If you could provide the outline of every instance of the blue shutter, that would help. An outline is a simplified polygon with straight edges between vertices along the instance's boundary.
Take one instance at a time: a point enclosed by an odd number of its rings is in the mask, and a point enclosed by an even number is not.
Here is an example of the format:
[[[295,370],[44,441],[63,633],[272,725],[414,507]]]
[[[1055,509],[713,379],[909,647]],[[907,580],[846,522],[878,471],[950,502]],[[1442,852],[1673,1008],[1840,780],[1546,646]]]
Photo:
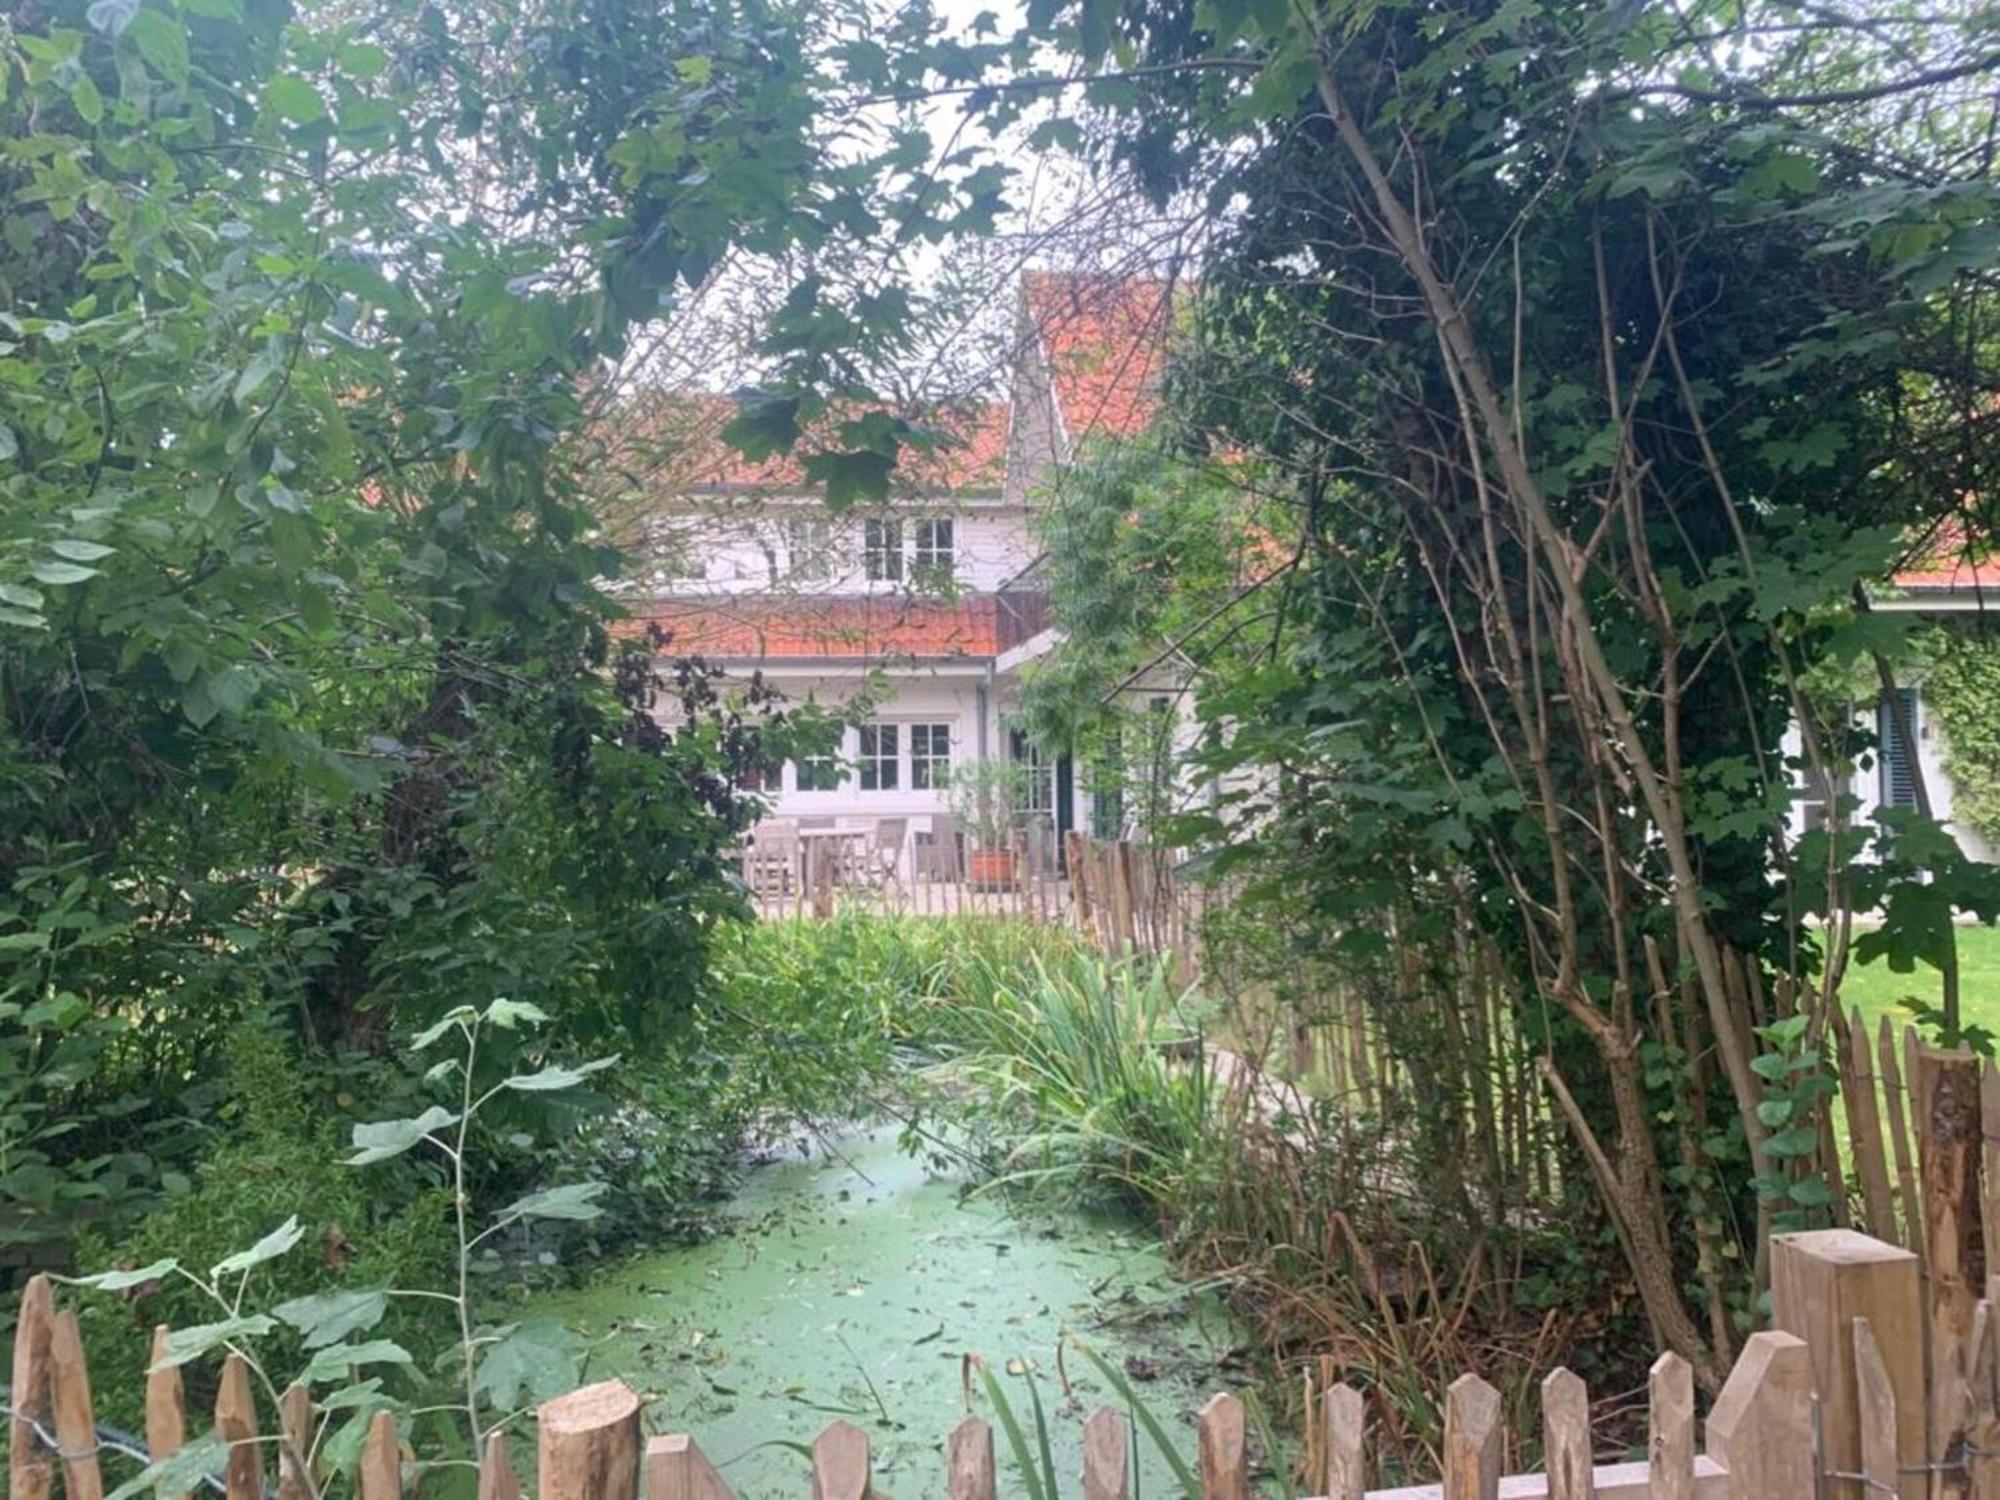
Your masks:
[[[1885,807],[1912,808],[1916,807],[1915,768],[1907,756],[1889,700],[1885,696],[1878,706],[1878,739],[1881,780],[1880,801]],[[1898,689],[1902,710],[1914,740],[1920,737],[1921,732],[1916,689],[1911,686]]]

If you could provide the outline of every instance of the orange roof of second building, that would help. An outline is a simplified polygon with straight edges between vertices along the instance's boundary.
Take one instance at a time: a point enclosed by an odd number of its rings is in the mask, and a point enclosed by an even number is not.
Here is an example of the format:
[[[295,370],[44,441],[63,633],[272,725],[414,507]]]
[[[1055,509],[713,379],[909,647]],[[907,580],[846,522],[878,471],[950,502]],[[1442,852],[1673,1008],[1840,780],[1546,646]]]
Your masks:
[[[722,431],[741,409],[735,398],[711,393],[677,391],[648,393],[627,405],[603,431],[607,451],[625,470],[646,472],[653,483],[687,490],[714,489],[799,493],[818,488],[802,468],[802,456],[815,446],[811,433],[796,451],[753,461],[722,439]],[[1010,414],[1005,402],[959,403],[909,417],[913,424],[936,436],[933,446],[906,445],[899,454],[891,482],[898,490],[937,493],[996,491],[1003,479]]]
[[[1172,284],[1160,279],[1071,273],[1027,272],[1023,279],[1023,299],[1027,318],[1044,351],[1065,429],[1073,440],[1089,435],[1134,436],[1147,426],[1159,405],[1159,382],[1165,370],[1173,312]]]

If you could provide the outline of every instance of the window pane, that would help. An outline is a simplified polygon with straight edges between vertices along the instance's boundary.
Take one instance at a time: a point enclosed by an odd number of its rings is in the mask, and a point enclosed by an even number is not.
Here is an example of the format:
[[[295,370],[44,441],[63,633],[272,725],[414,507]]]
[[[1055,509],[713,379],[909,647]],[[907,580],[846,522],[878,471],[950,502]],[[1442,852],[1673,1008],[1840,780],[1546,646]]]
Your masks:
[[[863,790],[891,790],[899,787],[899,725],[864,725],[860,731],[860,781]]]
[[[793,581],[812,582],[823,581],[831,575],[831,540],[830,525],[827,521],[804,518],[792,518],[786,522],[786,546],[788,575]]]
[[[805,757],[796,763],[796,787],[799,792],[839,790],[840,779],[839,766],[836,758],[829,756]]]
[[[941,789],[948,785],[951,767],[950,727],[947,723],[911,725],[911,788],[918,790]]]
[[[864,522],[864,567],[867,578],[872,581],[898,581],[903,577],[902,528],[900,520],[871,519]]]
[[[914,562],[917,568],[936,574],[949,574],[954,562],[954,522],[948,518],[917,522],[915,535]]]

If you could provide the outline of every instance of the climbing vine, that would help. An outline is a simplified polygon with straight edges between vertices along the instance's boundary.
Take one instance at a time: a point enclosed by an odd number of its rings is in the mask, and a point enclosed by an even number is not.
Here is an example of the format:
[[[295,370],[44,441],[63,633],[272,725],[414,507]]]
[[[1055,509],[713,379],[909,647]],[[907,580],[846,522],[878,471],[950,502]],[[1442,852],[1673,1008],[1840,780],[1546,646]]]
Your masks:
[[[2000,644],[1981,629],[1941,625],[1922,634],[1917,643],[1924,668],[1923,694],[1943,729],[1943,766],[1953,788],[1952,819],[1990,840],[2000,839]]]

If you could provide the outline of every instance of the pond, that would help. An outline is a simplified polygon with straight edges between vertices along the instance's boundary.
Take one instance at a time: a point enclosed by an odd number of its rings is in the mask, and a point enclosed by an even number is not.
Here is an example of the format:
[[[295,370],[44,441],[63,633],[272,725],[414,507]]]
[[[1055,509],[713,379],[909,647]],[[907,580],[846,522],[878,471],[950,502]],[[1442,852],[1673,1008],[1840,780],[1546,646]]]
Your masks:
[[[943,1438],[965,1411],[961,1356],[978,1352],[1001,1380],[1033,1443],[1030,1382],[1046,1405],[1057,1471],[1067,1490],[1081,1471],[1080,1421],[1090,1408],[1119,1400],[1073,1344],[1078,1338],[1132,1375],[1142,1401],[1193,1456],[1192,1414],[1209,1393],[1246,1383],[1231,1363],[1241,1335],[1213,1296],[1176,1280],[1155,1241],[1128,1222],[1082,1212],[1016,1212],[994,1196],[965,1197],[960,1180],[940,1175],[899,1148],[895,1128],[856,1131],[812,1152],[755,1168],[731,1209],[729,1231],[707,1242],[641,1256],[576,1289],[542,1298],[531,1311],[558,1317],[594,1342],[588,1378],[622,1378],[647,1400],[649,1431],[690,1431],[742,1500],[809,1493],[807,1462],[798,1449],[838,1416],[869,1432],[878,1485],[901,1497],[943,1490]],[[1139,1495],[1172,1493],[1171,1471],[1142,1435],[1135,1474]],[[1002,1426],[981,1395],[976,1408],[993,1424],[1003,1489],[1022,1493]]]

